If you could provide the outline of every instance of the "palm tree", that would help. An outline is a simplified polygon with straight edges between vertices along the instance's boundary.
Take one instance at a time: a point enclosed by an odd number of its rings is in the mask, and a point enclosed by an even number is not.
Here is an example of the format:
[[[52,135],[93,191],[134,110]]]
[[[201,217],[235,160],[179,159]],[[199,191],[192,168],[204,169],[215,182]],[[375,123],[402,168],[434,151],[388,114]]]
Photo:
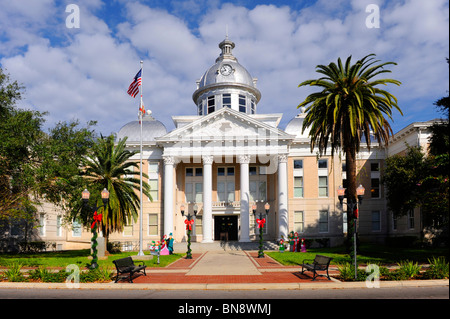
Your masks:
[[[377,64],[380,60],[375,60],[375,54],[369,54],[351,66],[351,56],[348,57],[344,67],[339,57],[337,64],[331,63],[327,66],[319,64],[316,68],[318,73],[324,74],[322,78],[303,81],[298,87],[309,86],[319,87],[321,91],[309,95],[297,108],[306,107],[307,114],[303,123],[303,131],[310,126],[311,150],[318,146],[319,155],[325,154],[329,144],[331,148],[331,156],[339,149],[345,154],[347,179],[348,184],[347,195],[349,200],[356,201],[356,155],[359,151],[363,135],[370,150],[372,136],[381,144],[388,144],[389,137],[393,132],[385,116],[392,120],[392,109],[396,109],[403,115],[397,104],[397,100],[395,96],[376,86],[389,84],[401,85],[399,81],[391,79],[373,79],[378,75],[392,72],[384,67],[388,65],[397,65],[393,62],[388,62]]]
[[[114,140],[114,136],[111,135],[105,138],[102,136],[93,147],[92,154],[89,158],[84,158],[83,163],[85,168],[82,175],[88,183],[89,187],[98,190],[94,194],[99,194],[102,189],[106,188],[110,193],[107,207],[101,208],[102,218],[102,230],[107,239],[109,234],[116,231],[121,232],[126,224],[132,220],[136,221],[139,214],[140,206],[140,179],[133,177],[140,174],[138,170],[132,171],[133,166],[139,170],[139,164],[129,159],[139,152],[131,151],[125,149],[126,138],[121,140],[115,145]],[[149,192],[150,188],[147,182],[143,181],[143,193],[152,200]],[[100,198],[96,199],[98,206],[102,206]],[[142,175],[147,178],[147,174]]]

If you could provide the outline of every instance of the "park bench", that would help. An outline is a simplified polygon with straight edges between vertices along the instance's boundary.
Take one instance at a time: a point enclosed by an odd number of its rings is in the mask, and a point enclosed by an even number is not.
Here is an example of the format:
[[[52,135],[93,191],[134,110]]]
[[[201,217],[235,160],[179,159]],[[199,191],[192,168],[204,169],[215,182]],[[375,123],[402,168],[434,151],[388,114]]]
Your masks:
[[[329,280],[331,280],[329,276],[328,270],[330,263],[333,258],[321,255],[316,255],[314,259],[315,260],[303,260],[302,265],[302,270],[301,272],[303,275],[304,271],[312,271],[313,273],[313,280],[315,280],[317,276],[325,276],[325,275],[321,275],[316,272],[319,271],[326,271],[326,276]],[[308,261],[312,261],[312,263],[307,263]]]
[[[127,257],[119,259],[113,261],[116,267],[117,273],[116,279],[115,282],[117,283],[121,274],[129,274],[129,280],[132,284],[132,278],[133,274],[140,272],[143,270],[144,271],[144,275],[146,275],[145,269],[146,267],[144,264],[137,266],[134,263],[132,258],[130,257]]]

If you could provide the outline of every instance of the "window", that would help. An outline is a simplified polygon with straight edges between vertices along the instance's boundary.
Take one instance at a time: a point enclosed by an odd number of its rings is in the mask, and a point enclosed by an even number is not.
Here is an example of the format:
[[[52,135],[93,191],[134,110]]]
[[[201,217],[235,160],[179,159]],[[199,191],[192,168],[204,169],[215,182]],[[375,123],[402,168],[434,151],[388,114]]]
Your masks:
[[[203,115],[203,101],[200,101],[198,104],[198,115]]]
[[[209,114],[215,111],[215,96],[209,96],[207,99],[207,108],[208,114]]]
[[[294,232],[303,233],[304,229],[304,215],[303,211],[294,211]]]
[[[324,210],[319,212],[319,232],[322,233],[328,232],[328,211]]]
[[[149,162],[148,166],[149,170],[148,176],[149,178],[148,183],[150,187],[150,192],[151,200],[154,201],[158,201],[159,178],[159,163],[157,162]]]
[[[231,202],[235,200],[235,186],[234,167],[218,167],[217,191],[218,201]]]
[[[218,201],[220,201],[231,202],[235,200],[235,185],[234,181],[232,182],[224,182],[226,181],[220,182],[218,180],[217,185],[217,189]]]
[[[123,228],[123,236],[124,236],[128,237],[133,236],[133,226],[132,222],[129,221],[127,217],[126,223]]]
[[[193,173],[193,168],[186,168],[186,175],[184,176],[189,177],[194,176]]]
[[[380,180],[379,163],[378,161],[374,162],[373,161],[370,163],[371,173],[371,198],[380,198]]]
[[[255,114],[256,112],[256,106],[254,101],[252,99],[251,102],[251,114]]]
[[[62,218],[59,214],[56,219],[56,236],[58,236],[58,237],[62,236]]]
[[[202,229],[202,216],[195,216],[194,229],[195,227],[195,235],[201,235],[203,234]]]
[[[301,160],[295,160],[293,161],[294,165],[294,169],[303,169],[303,161]]]
[[[397,230],[397,227],[398,217],[393,214],[392,216],[393,222],[393,230]]]
[[[409,210],[408,213],[408,225],[409,229],[414,229],[415,225],[414,214],[414,210]]]
[[[243,95],[239,95],[239,111],[245,113],[246,113],[246,97]]]
[[[203,176],[202,173],[202,168],[195,168],[195,176]]]
[[[326,176],[319,176],[319,197],[328,197],[328,177]]]
[[[202,198],[203,192],[203,183],[199,182],[196,183],[188,182],[185,185],[185,196],[186,202],[203,202],[203,196]]]
[[[45,236],[46,232],[46,224],[45,215],[46,214],[42,213],[40,214],[39,215],[39,235],[41,236]]]
[[[380,182],[379,178],[372,178],[371,181],[371,197],[374,198],[379,198],[380,196]]]
[[[301,176],[295,176],[294,179],[294,196],[295,198],[299,198],[303,197],[303,177]]]
[[[250,201],[266,201],[267,183],[267,177],[264,170],[260,169],[260,173],[258,175],[258,167],[254,166],[249,167],[249,183]]]
[[[79,219],[77,219],[73,221],[72,226],[72,236],[75,237],[81,237],[82,232],[81,221],[80,223]]]
[[[322,159],[318,160],[318,168],[321,169],[327,169],[327,159]]]
[[[294,198],[301,198],[304,196],[303,191],[303,160],[294,160],[293,163],[294,168],[293,172],[294,176]]]
[[[156,214],[149,214],[149,220],[148,231],[148,235],[158,235],[158,215]]]
[[[380,231],[381,229],[381,218],[380,211],[372,211],[372,231]]]
[[[379,163],[377,162],[371,162],[371,172],[378,172],[379,170]]]
[[[231,94],[223,94],[222,97],[222,105],[223,107],[227,107],[231,108]]]

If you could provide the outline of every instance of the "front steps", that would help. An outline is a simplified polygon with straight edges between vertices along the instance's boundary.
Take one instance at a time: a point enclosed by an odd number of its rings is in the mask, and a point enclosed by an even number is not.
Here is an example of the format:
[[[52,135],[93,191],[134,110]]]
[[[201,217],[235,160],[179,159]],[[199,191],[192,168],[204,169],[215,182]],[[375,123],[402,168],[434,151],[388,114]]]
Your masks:
[[[259,250],[259,242],[250,242],[228,241],[215,241],[211,243],[191,242],[191,248],[192,252],[220,251],[246,250]],[[181,242],[177,243],[174,243],[174,252],[178,253],[187,251],[187,242]],[[278,246],[275,242],[267,241],[263,241],[263,250],[278,250]]]

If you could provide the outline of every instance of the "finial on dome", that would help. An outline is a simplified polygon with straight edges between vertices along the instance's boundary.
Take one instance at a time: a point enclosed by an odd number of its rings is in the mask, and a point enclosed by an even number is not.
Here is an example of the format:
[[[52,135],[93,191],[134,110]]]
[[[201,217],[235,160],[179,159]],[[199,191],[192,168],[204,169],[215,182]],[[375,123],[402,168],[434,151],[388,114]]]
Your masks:
[[[233,41],[229,40],[228,35],[227,35],[225,39],[219,45],[219,47],[222,51],[220,55],[216,60],[216,62],[225,58],[237,61],[237,59],[233,56],[232,51],[233,48],[234,50],[235,44]]]

